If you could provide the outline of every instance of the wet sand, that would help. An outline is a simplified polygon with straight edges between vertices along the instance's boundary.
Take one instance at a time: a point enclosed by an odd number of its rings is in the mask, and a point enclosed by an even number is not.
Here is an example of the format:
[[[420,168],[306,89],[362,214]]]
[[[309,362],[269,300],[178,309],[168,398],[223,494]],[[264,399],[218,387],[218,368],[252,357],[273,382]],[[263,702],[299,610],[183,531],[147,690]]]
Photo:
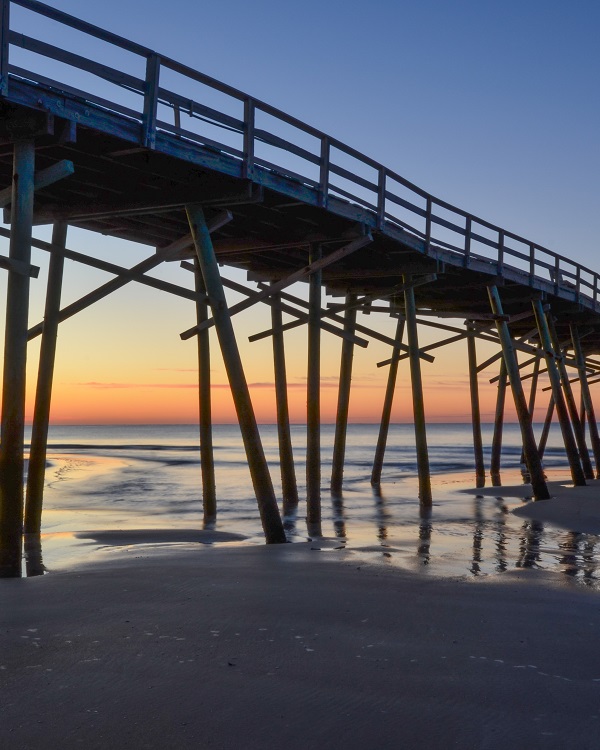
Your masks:
[[[553,525],[576,532],[600,535],[600,480],[588,480],[585,487],[575,487],[569,482],[553,481],[547,482],[551,496],[550,500],[531,501],[511,511],[514,515]],[[531,484],[516,485],[466,490],[469,494],[475,494],[488,497],[507,497],[530,498],[532,494]]]
[[[52,748],[260,748],[365,750],[371,748],[597,748],[600,719],[600,660],[596,643],[600,622],[599,594],[542,570],[520,570],[478,579],[435,579],[365,562],[357,552],[308,543],[277,546],[195,546],[149,549],[136,545],[73,571],[0,582],[0,669],[2,712],[0,747],[25,749]]]

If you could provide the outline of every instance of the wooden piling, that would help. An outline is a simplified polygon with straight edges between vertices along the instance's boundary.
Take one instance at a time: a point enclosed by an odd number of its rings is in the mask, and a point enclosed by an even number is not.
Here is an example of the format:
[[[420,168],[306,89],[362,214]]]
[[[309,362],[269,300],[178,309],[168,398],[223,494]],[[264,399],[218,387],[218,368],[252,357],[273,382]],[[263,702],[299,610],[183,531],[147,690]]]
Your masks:
[[[295,472],[289,415],[286,366],[284,340],[282,325],[281,294],[276,294],[272,296],[271,312],[273,333],[272,340],[274,364],[274,374],[280,466],[281,475],[284,517],[288,517],[295,514],[298,504],[298,494],[296,476]]]
[[[570,329],[580,382],[581,392],[581,397],[588,419],[590,440],[596,466],[596,475],[600,477],[600,437],[596,420],[594,407],[588,382],[585,359],[577,326],[571,324]],[[581,421],[583,427],[583,421],[586,415],[582,415]]]
[[[507,371],[504,359],[501,359],[494,422],[490,464],[490,474],[493,486],[498,486],[501,482],[500,478],[501,456],[502,443],[507,380]]]
[[[419,484],[419,497],[421,505],[429,507],[432,503],[431,485],[426,430],[422,381],[420,363],[414,289],[410,285],[411,277],[404,274],[403,281],[407,286],[404,292],[407,336],[409,348],[409,358],[411,378],[413,405]]]
[[[212,312],[237,414],[258,506],[267,543],[281,543],[286,541],[284,530],[251,401],[247,383],[232,324],[212,242],[201,206],[187,204],[186,210],[205,286],[208,294]]]
[[[511,335],[505,319],[499,294],[496,286],[489,286],[488,291],[492,311],[496,318],[496,325],[502,348],[505,365],[514,399],[521,432],[526,462],[532,485],[535,500],[547,499],[550,497],[544,477],[540,458],[538,453],[532,426],[520,376],[519,368]]]
[[[347,430],[354,347],[354,343],[348,339],[343,339],[342,345],[336,423],[332,461],[331,492],[338,493],[342,490]],[[358,296],[353,293],[347,293],[345,302],[348,306],[344,314],[344,331],[353,334],[356,321],[356,308],[352,307],[356,302]]]
[[[469,374],[471,405],[473,437],[475,463],[476,483],[476,487],[483,487],[485,484],[485,470],[483,450],[479,396],[478,387],[476,346],[475,337],[472,335],[467,337]],[[467,322],[467,329],[473,332],[475,328],[472,322]]]
[[[585,431],[573,393],[568,372],[565,364],[560,341],[551,311],[545,314],[556,363],[568,412],[570,418],[580,460],[584,475],[586,479],[594,479],[594,473],[585,437]]]
[[[217,517],[217,507],[212,422],[210,355],[209,329],[201,329],[198,334],[197,340],[198,354],[199,406],[199,426],[203,509],[204,525],[211,525]],[[197,257],[194,261],[194,273],[196,297],[196,315],[198,326],[208,319],[208,301],[200,264]]]
[[[380,485],[381,476],[387,441],[392,408],[395,391],[399,360],[401,351],[400,346],[402,342],[405,324],[404,317],[398,318],[395,340],[396,344],[393,348],[392,355],[389,367],[388,376],[381,419],[371,478],[371,485]]]
[[[538,446],[538,452],[540,456],[540,459],[543,459],[551,426],[555,405],[553,396],[551,395],[548,406]]]
[[[553,347],[547,319],[540,300],[535,298],[532,302],[540,338],[546,361],[546,365],[558,418],[573,481],[576,486],[585,486],[586,482],[580,459],[567,408],[561,387],[561,380],[556,361],[556,353]]]
[[[36,392],[33,418],[27,479],[24,526],[25,534],[40,534],[41,527],[46,460],[50,410],[57,341],[64,262],[64,256],[61,251],[65,250],[68,224],[61,221],[54,224],[52,238],[53,251],[50,256],[44,317],[43,330],[41,339]]]
[[[6,311],[0,446],[0,576],[19,577],[21,572],[23,517],[24,433],[28,312],[30,281],[29,273],[11,267],[8,272]],[[34,186],[35,147],[33,140],[25,140],[14,143],[11,219],[10,258],[26,269],[30,266]]]
[[[307,524],[309,535],[321,536],[321,494],[320,490],[321,478],[320,433],[320,340],[321,290],[322,274],[320,270],[310,275],[309,282],[308,356],[307,383],[307,444],[306,467],[307,505]],[[322,250],[320,244],[311,244],[309,263],[315,263],[322,258]]]
[[[531,379],[530,393],[529,394],[528,408],[531,420],[533,421],[537,391],[537,387],[539,379],[540,361],[542,352],[539,344],[536,354],[533,371]],[[522,465],[525,461],[524,451],[522,449],[521,456]]]

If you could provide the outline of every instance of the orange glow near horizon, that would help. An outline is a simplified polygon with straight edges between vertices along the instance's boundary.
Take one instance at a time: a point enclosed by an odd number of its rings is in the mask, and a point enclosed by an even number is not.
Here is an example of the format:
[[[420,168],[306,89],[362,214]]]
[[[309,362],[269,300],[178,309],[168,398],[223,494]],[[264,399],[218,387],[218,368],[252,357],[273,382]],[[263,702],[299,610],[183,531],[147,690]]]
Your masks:
[[[51,415],[54,424],[107,424],[198,423],[197,351],[195,340],[181,341],[178,334],[196,321],[193,303],[138,285],[131,284],[60,324]],[[432,351],[435,363],[422,362],[427,422],[471,422],[466,343],[462,341]],[[271,338],[250,344],[247,336],[271,328],[269,308],[261,305],[233,318],[237,337],[258,423],[276,422]],[[379,423],[387,379],[387,367],[377,368],[377,363],[390,357],[390,346],[371,339],[368,348],[355,347],[353,379],[349,418],[352,423]],[[306,423],[306,329],[300,326],[285,333],[290,420],[294,423]],[[153,252],[148,248],[70,229],[68,246],[126,265],[132,265]],[[341,339],[323,331],[321,353],[321,413],[324,424],[334,422],[336,417]],[[210,332],[212,357],[211,370],[214,423],[235,423],[237,419],[214,329]],[[62,307],[113,277],[93,269],[75,268],[73,263],[66,266]],[[412,403],[408,361],[400,362],[392,421],[412,423]],[[42,319],[48,256],[36,250],[32,261],[41,267],[40,279],[32,281],[30,325]],[[493,422],[497,387],[488,381],[498,373],[497,361],[479,375],[482,422]],[[27,420],[32,419],[40,338],[31,342],[28,355]],[[359,316],[359,322],[393,338],[396,322],[386,315]],[[166,264],[157,276],[190,288],[190,274],[175,264]],[[451,334],[425,327],[419,327],[420,346],[448,338]],[[479,361],[484,361],[498,350],[492,343],[477,342]],[[543,420],[548,401],[548,393],[540,393],[534,419]],[[509,391],[506,401],[505,421],[517,421]],[[244,282],[244,276],[240,270],[225,268],[223,274]],[[306,298],[306,285],[296,284],[290,292]],[[447,324],[462,328],[463,321],[444,320]],[[239,295],[227,294],[231,305],[240,299]],[[0,275],[0,294],[6,277]]]

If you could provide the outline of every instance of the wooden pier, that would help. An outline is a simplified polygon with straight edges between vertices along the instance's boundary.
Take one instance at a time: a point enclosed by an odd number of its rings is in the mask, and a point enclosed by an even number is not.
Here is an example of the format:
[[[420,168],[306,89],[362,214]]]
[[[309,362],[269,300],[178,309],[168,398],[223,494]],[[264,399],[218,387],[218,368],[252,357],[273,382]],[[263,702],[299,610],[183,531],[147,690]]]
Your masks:
[[[376,340],[390,346],[389,376],[371,479],[376,486],[381,479],[399,360],[409,358],[421,505],[432,504],[422,371],[435,349],[463,339],[469,366],[476,482],[485,483],[477,378],[492,367],[498,393],[490,477],[499,482],[505,388],[510,385],[522,431],[524,459],[536,499],[549,497],[542,466],[543,444],[537,444],[531,423],[539,373],[547,372],[552,389],[547,426],[556,410],[574,483],[580,486],[599,472],[600,442],[589,383],[600,370],[600,324],[599,275],[574,261],[437,198],[336,139],[252,97],[158,53],[33,0],[0,0],[0,200],[11,250],[0,262],[8,277],[0,446],[0,568],[3,575],[20,575],[23,534],[40,534],[46,451],[56,341],[61,322],[130,283],[139,283],[190,300],[190,329],[180,333],[182,340],[198,337],[200,444],[205,522],[212,523],[217,515],[211,428],[209,328],[215,327],[234,399],[267,543],[285,542],[284,520],[305,502],[309,533],[320,535],[322,483],[330,480],[333,494],[341,492],[354,347]],[[282,517],[263,451],[234,328],[235,316],[259,303],[271,306],[272,328],[250,338],[272,337],[283,493]],[[307,498],[299,498],[291,446],[287,403],[284,331],[307,324]],[[319,394],[321,333],[343,339],[332,477],[322,477]],[[69,247],[69,225],[150,246],[149,257],[133,266],[116,265]],[[52,37],[36,39],[11,19],[16,7],[95,40],[107,50],[103,63],[52,44]],[[115,278],[65,307],[60,304],[64,260],[108,271]],[[26,497],[24,491],[25,372],[28,340],[42,336]],[[28,315],[30,294],[41,294],[31,262],[32,246],[51,254],[44,320],[31,322]],[[148,276],[148,272],[165,262],[178,262],[193,273],[193,289]],[[113,50],[126,51],[135,63],[128,71],[110,66]],[[495,342],[498,354],[478,364],[476,341]],[[377,315],[397,319],[396,337],[386,336],[376,328]],[[421,348],[419,328],[432,326],[446,337]],[[33,225],[53,224],[50,243],[31,238]],[[227,277],[226,266],[247,271],[248,287]],[[309,283],[308,303],[288,291],[295,282]],[[226,289],[243,293],[245,300],[228,307]],[[576,407],[571,381],[580,382],[583,412]],[[371,312],[369,327],[357,321],[357,312]],[[442,322],[446,318],[464,320],[464,327]],[[533,380],[528,402],[522,385]],[[84,90],[81,80],[96,82]]]

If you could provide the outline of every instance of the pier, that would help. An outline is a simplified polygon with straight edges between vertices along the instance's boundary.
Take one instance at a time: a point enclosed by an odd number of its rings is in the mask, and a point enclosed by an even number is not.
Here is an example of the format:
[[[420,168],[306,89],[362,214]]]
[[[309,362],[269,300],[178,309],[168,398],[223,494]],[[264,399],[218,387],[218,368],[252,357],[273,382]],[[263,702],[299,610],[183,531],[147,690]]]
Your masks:
[[[0,574],[20,576],[23,536],[41,533],[44,478],[56,343],[62,322],[132,282],[189,300],[190,327],[173,335],[197,340],[201,475],[205,521],[211,523],[218,513],[211,426],[209,329],[214,327],[231,388],[266,542],[285,543],[285,519],[305,505],[309,535],[321,534],[321,491],[326,482],[334,494],[342,491],[354,348],[375,340],[389,345],[389,359],[372,364],[389,370],[377,445],[373,445],[372,483],[377,487],[385,473],[385,453],[399,361],[409,360],[421,506],[425,512],[432,504],[423,373],[435,350],[463,340],[469,375],[473,430],[474,476],[479,487],[486,483],[477,379],[492,378],[498,387],[490,482],[500,482],[502,430],[507,389],[514,399],[523,442],[523,462],[536,500],[549,498],[542,462],[547,432],[556,413],[574,486],[582,486],[600,472],[600,441],[590,387],[600,372],[600,321],[599,274],[567,257],[440,199],[340,141],[259,100],[150,49],[33,0],[0,0],[0,200],[10,252],[0,258],[0,270],[8,274],[0,436]],[[271,310],[271,329],[255,333],[250,340],[272,338],[283,498],[276,497],[261,441],[235,329],[235,316],[263,304]],[[291,445],[287,399],[285,331],[308,326],[306,497],[299,497]],[[336,431],[331,477],[322,474],[320,442],[320,354],[324,334],[342,339]],[[64,49],[12,22],[12,10],[17,7],[101,43],[107,51],[103,63]],[[130,267],[101,260],[69,245],[69,226],[148,246],[148,258]],[[61,304],[64,261],[83,264],[112,274],[114,278],[66,306]],[[29,464],[25,484],[24,445],[27,344],[39,336],[41,344]],[[540,377],[546,372],[552,390],[541,441],[533,434],[532,417]],[[190,272],[190,288],[158,279],[148,273],[165,263],[178,263]],[[45,250],[50,258],[47,290],[40,290],[30,248]],[[29,296],[46,294],[43,321],[29,321]],[[111,66],[110,50],[127,52],[131,70]],[[438,330],[441,340],[422,347],[418,339],[423,327]],[[478,360],[477,341],[495,344],[497,353],[483,362]],[[50,243],[33,238],[33,226],[53,225]],[[396,321],[396,336],[382,334],[376,321],[391,317]],[[246,271],[246,286],[228,277],[228,267]],[[296,282],[308,284],[308,302],[291,293]],[[226,291],[241,293],[243,301],[229,306]],[[571,386],[575,381],[582,397],[578,406]],[[356,316],[369,312],[369,326]]]

